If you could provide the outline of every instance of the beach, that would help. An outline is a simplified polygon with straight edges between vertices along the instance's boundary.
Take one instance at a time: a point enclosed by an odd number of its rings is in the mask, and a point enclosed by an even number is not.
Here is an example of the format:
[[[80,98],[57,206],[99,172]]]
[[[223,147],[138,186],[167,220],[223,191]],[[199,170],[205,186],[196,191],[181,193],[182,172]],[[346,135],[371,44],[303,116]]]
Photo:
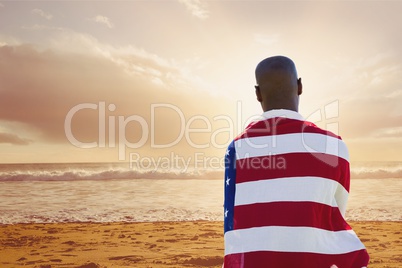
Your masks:
[[[221,267],[224,253],[223,240],[223,174],[197,171],[177,174],[173,172],[145,172],[133,170],[120,163],[88,163],[84,164],[24,164],[0,165],[0,268],[22,267],[43,268],[66,267],[70,268],[149,267]],[[346,219],[365,245],[370,255],[370,268],[402,268],[402,209],[400,198],[402,163],[392,163],[370,163],[352,168],[351,192],[346,213]]]
[[[85,223],[48,223],[6,224],[0,225],[0,267],[35,267],[39,268],[72,267],[90,268],[103,267],[221,267],[223,256],[223,240],[222,221],[177,221],[175,222]],[[371,258],[369,268],[397,268],[402,266],[402,222],[360,221],[353,221],[349,223],[367,248]]]

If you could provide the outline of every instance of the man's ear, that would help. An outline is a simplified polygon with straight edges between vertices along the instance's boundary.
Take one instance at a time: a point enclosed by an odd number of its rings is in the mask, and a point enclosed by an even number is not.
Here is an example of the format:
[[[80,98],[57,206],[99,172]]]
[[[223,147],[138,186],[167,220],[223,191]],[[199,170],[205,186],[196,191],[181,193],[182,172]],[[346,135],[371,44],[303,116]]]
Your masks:
[[[257,99],[260,103],[262,102],[262,98],[261,93],[259,86],[255,86],[255,92]]]
[[[297,81],[298,87],[298,95],[301,95],[303,90],[301,89],[303,88],[301,79],[300,77]]]

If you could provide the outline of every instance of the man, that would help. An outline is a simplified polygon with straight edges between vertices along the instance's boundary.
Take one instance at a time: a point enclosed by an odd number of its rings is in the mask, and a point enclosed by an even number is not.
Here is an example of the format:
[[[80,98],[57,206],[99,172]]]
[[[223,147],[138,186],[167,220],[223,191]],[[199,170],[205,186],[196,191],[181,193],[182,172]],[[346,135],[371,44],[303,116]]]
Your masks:
[[[256,68],[256,95],[264,112],[261,119],[252,123],[230,144],[226,153],[225,170],[224,234],[225,246],[224,268],[301,268],[362,268],[368,265],[369,257],[364,246],[344,219],[350,183],[349,157],[347,148],[339,136],[319,128],[312,123],[305,121],[298,111],[299,97],[302,92],[302,84],[292,60],[281,55],[264,59]]]

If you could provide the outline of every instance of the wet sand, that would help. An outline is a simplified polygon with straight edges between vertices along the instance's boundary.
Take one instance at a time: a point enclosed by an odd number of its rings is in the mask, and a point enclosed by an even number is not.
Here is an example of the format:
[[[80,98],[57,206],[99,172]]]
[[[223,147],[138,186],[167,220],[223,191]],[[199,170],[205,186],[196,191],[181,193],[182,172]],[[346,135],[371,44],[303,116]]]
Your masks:
[[[35,267],[39,268],[72,267],[88,268],[111,267],[221,267],[223,258],[223,235],[222,222],[196,221],[194,222],[159,222],[137,223],[73,223],[0,225],[0,267]],[[353,228],[366,246],[370,255],[370,268],[395,268],[402,267],[402,222],[350,222]]]

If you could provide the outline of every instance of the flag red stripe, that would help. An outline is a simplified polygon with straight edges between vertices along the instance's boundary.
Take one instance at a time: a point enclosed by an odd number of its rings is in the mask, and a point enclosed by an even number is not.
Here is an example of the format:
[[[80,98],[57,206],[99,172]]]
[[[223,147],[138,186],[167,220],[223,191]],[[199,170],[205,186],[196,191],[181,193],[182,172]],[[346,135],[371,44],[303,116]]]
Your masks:
[[[246,138],[265,136],[279,135],[293,133],[314,133],[326,135],[334,137],[340,139],[340,137],[328,131],[319,128],[314,124],[310,122],[292,119],[281,117],[275,117],[277,118],[272,118],[255,122],[251,124],[247,128],[244,133],[235,138],[235,140]]]
[[[335,265],[339,268],[360,268],[365,267],[368,262],[368,256],[365,249],[362,249],[348,253],[331,255],[303,252],[283,252],[261,251],[226,255],[224,259],[224,267],[227,268],[256,267],[271,267],[278,268],[301,267],[309,267],[329,268]]]
[[[305,176],[320,177],[338,181],[348,192],[350,187],[349,174],[343,173],[349,170],[349,162],[342,158],[332,155],[317,153],[290,153],[273,156],[268,156],[248,158],[241,159],[236,161],[236,183],[248,182],[266,179],[273,179],[285,177],[296,177]],[[338,165],[333,165],[335,163]]]
[[[350,230],[351,228],[343,218],[339,210],[339,208],[313,202],[273,202],[269,203],[264,203],[245,205],[235,206],[234,210],[234,214],[237,220],[234,223],[234,229],[241,229],[266,226],[296,226],[313,227],[331,231]]]

